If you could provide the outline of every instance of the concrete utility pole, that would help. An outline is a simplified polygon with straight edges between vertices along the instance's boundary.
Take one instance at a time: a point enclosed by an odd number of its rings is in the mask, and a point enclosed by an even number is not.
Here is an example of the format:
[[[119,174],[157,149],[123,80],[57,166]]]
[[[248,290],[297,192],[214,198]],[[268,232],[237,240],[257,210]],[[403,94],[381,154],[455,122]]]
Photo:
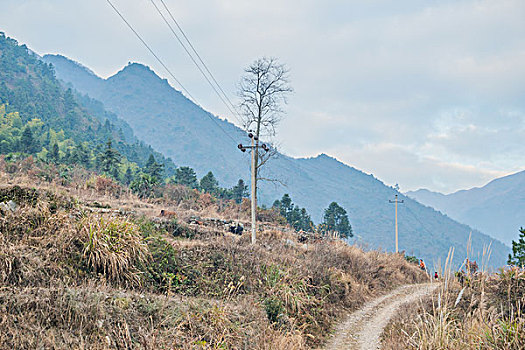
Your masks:
[[[395,252],[397,253],[399,252],[398,247],[398,203],[404,203],[404,200],[398,200],[398,196],[396,193],[395,197],[395,201],[389,200],[389,203],[395,203]]]
[[[239,143],[238,147],[242,152],[246,152],[247,149],[251,149],[252,154],[251,155],[251,222],[251,243],[255,245],[256,239],[256,232],[257,228],[256,223],[257,196],[257,171],[256,173],[257,165],[257,153],[259,148],[262,148],[266,152],[270,151],[266,144],[259,146],[258,137],[254,135],[250,132],[248,135],[251,140],[251,146],[245,146]]]
[[[251,137],[251,145],[252,149],[251,156],[251,222],[252,220],[251,227],[251,241],[254,245],[256,241],[256,216],[257,200],[256,167],[256,156],[255,137]]]

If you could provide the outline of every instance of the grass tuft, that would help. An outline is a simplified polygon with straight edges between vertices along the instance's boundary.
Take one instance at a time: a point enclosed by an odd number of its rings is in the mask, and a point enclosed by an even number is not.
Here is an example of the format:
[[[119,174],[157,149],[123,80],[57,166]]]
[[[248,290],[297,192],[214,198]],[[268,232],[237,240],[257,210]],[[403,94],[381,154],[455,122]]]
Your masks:
[[[110,280],[117,282],[128,282],[135,285],[140,284],[139,269],[135,266],[143,264],[150,258],[149,251],[137,226],[126,219],[116,218],[107,219],[103,217],[93,216],[89,216],[82,220],[80,230],[86,242],[83,253],[84,258],[87,259],[88,264],[94,272],[102,274]]]

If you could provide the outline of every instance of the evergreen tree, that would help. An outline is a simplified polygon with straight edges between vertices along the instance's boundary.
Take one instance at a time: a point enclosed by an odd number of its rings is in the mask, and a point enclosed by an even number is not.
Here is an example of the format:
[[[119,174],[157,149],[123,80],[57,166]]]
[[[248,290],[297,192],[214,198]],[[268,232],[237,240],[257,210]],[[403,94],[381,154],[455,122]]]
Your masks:
[[[519,237],[517,241],[512,240],[512,254],[509,253],[508,264],[521,267],[525,267],[525,229],[521,227]]]
[[[306,208],[301,208],[299,216],[299,222],[300,226],[295,229],[299,230],[308,231],[312,231],[314,227],[313,220],[312,222],[311,217],[306,210]]]
[[[108,119],[106,119],[104,125],[104,129],[106,132],[106,133],[110,134],[112,131],[112,125]]]
[[[232,193],[233,198],[237,204],[238,204],[242,203],[242,199],[248,197],[248,187],[247,187],[242,179],[239,179],[237,185],[233,187],[231,191]]]
[[[120,170],[118,166],[114,166],[116,167],[113,167],[112,172],[111,174],[114,179],[118,181],[120,181]]]
[[[203,191],[207,193],[214,194],[218,191],[218,182],[211,171],[209,171],[200,181],[200,187]]]
[[[294,205],[291,198],[289,194],[284,194],[281,200],[280,201],[280,207],[281,215],[288,219],[287,220],[291,218],[290,214],[293,211]]]
[[[162,175],[164,170],[164,164],[161,164],[157,163],[153,154],[150,154],[149,158],[146,164],[143,172],[149,175],[158,182],[162,179]]]
[[[3,154],[11,152],[11,145],[9,141],[5,140],[1,140],[0,143],[0,153]]]
[[[56,163],[59,162],[60,157],[59,154],[59,147],[57,143],[54,143],[51,147],[51,149],[49,153],[47,155],[48,160]]]
[[[90,153],[82,143],[80,143],[76,145],[73,155],[74,153],[74,161],[87,168],[91,168],[91,164]]]
[[[312,231],[314,226],[310,216],[307,212],[305,208],[300,208],[294,204],[289,194],[284,194],[281,200],[276,200],[273,205],[274,208],[278,209],[280,213],[293,228],[297,231],[303,230],[304,231]]]
[[[100,157],[100,166],[102,171],[108,174],[114,175],[116,170],[120,164],[120,155],[118,151],[112,147],[112,143],[111,140],[107,140],[106,147],[104,151]]]
[[[23,131],[20,140],[20,150],[25,153],[32,154],[38,152],[37,141],[34,137],[31,128],[28,126],[26,126]]]
[[[77,104],[73,95],[72,90],[73,89],[69,88],[65,91],[64,96],[64,104],[66,111],[70,111],[75,108]]]
[[[174,180],[173,182],[176,184],[180,184],[189,187],[193,188],[197,188],[198,185],[196,173],[195,172],[192,168],[188,167],[179,167],[181,168],[177,168],[175,173]]]
[[[346,210],[340,206],[336,202],[332,202],[329,206],[324,212],[324,219],[321,225],[321,229],[324,233],[333,232],[338,232],[341,238],[347,238],[353,236],[351,225],[350,225]]]
[[[124,184],[129,185],[132,183],[133,179],[133,174],[131,168],[132,167],[127,167],[126,172],[125,172],[123,180]]]

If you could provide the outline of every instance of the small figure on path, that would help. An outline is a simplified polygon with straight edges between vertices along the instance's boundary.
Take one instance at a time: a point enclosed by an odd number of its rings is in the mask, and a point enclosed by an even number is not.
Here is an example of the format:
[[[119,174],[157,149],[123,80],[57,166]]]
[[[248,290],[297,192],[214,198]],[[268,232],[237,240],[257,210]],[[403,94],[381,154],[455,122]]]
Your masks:
[[[423,259],[420,259],[420,263],[419,266],[421,270],[426,271],[426,267],[424,262]]]

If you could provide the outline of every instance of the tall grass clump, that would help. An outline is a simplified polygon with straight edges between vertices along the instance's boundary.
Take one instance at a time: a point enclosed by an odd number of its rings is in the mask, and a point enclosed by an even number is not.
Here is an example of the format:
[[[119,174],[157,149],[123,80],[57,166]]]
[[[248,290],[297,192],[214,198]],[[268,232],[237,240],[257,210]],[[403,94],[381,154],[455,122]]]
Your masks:
[[[140,274],[137,266],[145,263],[149,258],[149,253],[148,248],[137,226],[133,223],[123,218],[108,218],[93,216],[89,216],[82,221],[81,226],[81,232],[83,235],[86,243],[84,248],[83,255],[92,271],[102,274],[111,281],[138,284],[140,281]]]
[[[525,349],[525,270],[515,267],[501,269],[496,273],[488,273],[484,267],[490,256],[490,246],[484,250],[483,260],[480,271],[469,271],[471,265],[466,258],[466,264],[460,267],[468,270],[464,279],[456,279],[451,271],[452,250],[447,259],[443,273],[443,282],[439,291],[430,301],[412,308],[413,314],[419,315],[414,319],[408,316],[389,327],[384,338],[384,349],[419,349],[423,350],[446,349]]]

